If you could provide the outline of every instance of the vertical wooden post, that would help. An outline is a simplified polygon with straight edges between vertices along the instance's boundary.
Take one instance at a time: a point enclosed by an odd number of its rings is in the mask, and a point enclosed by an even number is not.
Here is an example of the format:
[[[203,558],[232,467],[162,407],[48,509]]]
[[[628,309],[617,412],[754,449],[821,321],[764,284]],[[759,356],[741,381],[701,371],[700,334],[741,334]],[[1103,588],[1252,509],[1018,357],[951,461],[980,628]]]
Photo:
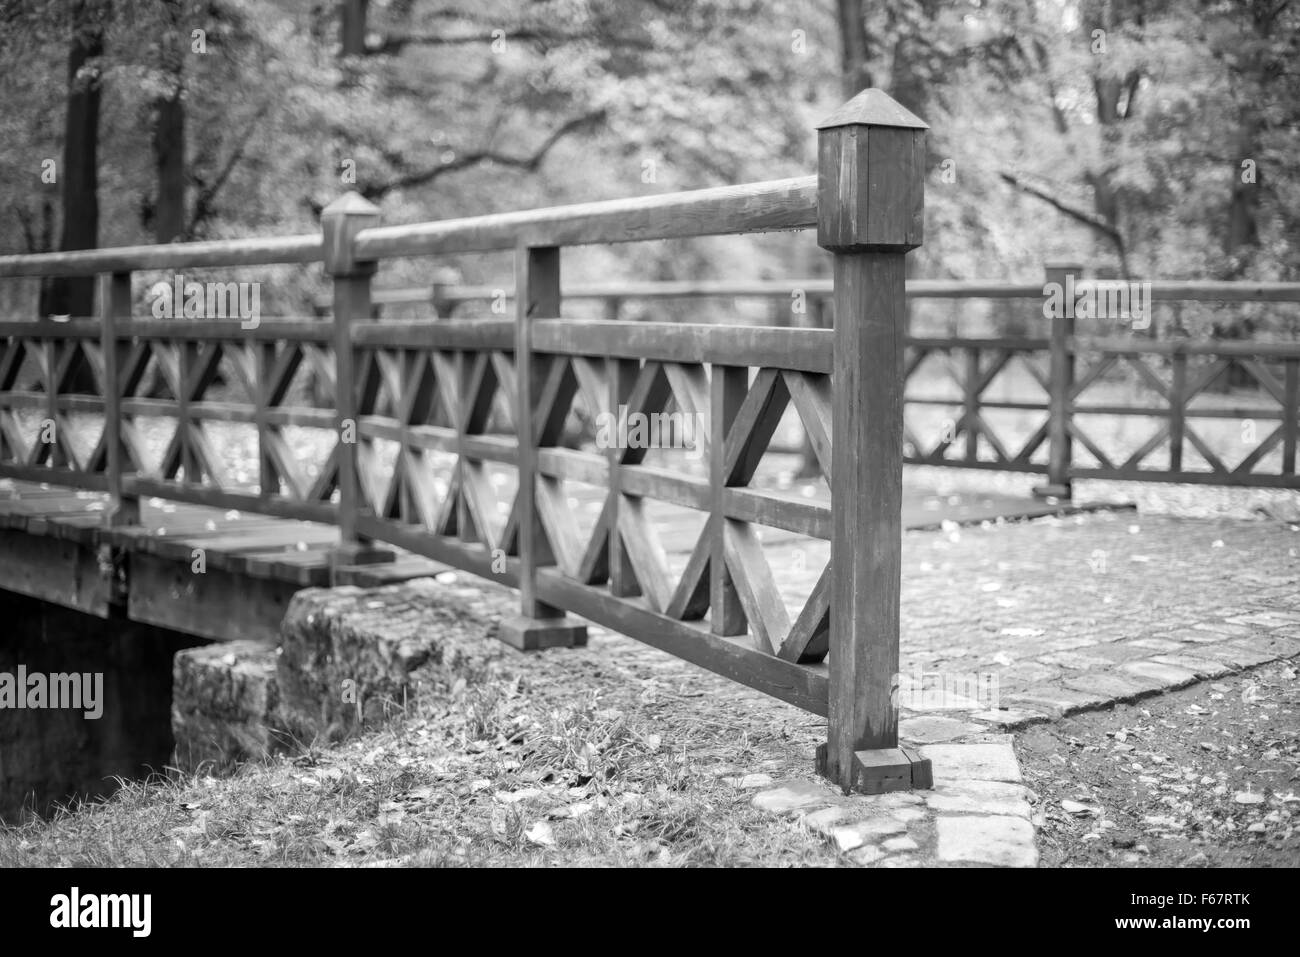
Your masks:
[[[1297,447],[1297,438],[1300,431],[1300,360],[1288,357],[1284,362],[1284,401],[1281,408],[1283,436],[1281,474],[1286,475],[1294,475],[1296,471]]]
[[[190,430],[191,426],[198,428],[200,424],[192,418],[190,393],[191,376],[195,374],[198,366],[198,344],[192,340],[179,342],[177,349],[177,376],[179,391],[175,399],[180,469],[184,476],[184,483],[197,487],[202,482],[197,455]]]
[[[358,417],[358,393],[349,323],[368,319],[371,314],[371,279],[377,267],[375,262],[357,262],[353,255],[353,241],[357,233],[378,223],[379,209],[355,192],[349,192],[327,206],[322,212],[324,267],[327,274],[333,277],[333,324],[336,371],[336,427],[338,434],[339,543],[332,557],[332,567],[388,561],[395,557],[392,550],[375,546],[372,541],[357,532],[356,519],[361,508],[357,471]]]
[[[618,524],[619,513],[623,509],[621,464],[624,451],[619,442],[613,442],[606,452],[609,465],[608,487],[612,502],[609,561],[609,587],[611,596],[629,597],[642,594]],[[606,359],[609,387],[609,407],[616,421],[619,435],[624,434],[623,409],[630,397],[640,369],[639,361],[612,357]]]
[[[466,483],[473,478],[467,475],[468,469],[464,456],[458,454],[454,466],[455,486],[460,490],[455,502],[454,519],[454,533],[461,542],[475,542],[480,535],[486,535],[486,530],[476,528],[469,505],[469,494]],[[449,410],[459,441],[465,438],[465,426],[469,418],[469,409],[473,404],[473,397],[469,395],[469,382],[472,364],[468,353],[461,351],[456,354],[452,366],[456,378],[457,406]]]
[[[498,634],[500,639],[518,650],[539,650],[544,648],[586,645],[586,626],[565,617],[563,610],[544,603],[537,596],[536,575],[538,566],[552,563],[553,557],[539,519],[536,501],[537,467],[537,437],[533,418],[545,382],[532,351],[532,322],[539,318],[558,318],[560,314],[560,249],[556,247],[519,247],[516,252],[515,302],[516,310],[515,362],[517,399],[516,428],[518,443],[519,582],[521,597],[521,616],[502,622]]]
[[[902,529],[903,351],[906,328],[905,253],[923,243],[925,124],[881,91],[869,88],[853,98],[818,126],[818,244],[834,253],[833,472],[831,486],[835,518],[831,550],[829,736],[817,755],[818,770],[844,788],[873,793],[932,785],[929,762],[898,744],[899,639]]]
[[[964,364],[963,403],[962,427],[965,433],[964,444],[965,460],[969,463],[978,462],[978,441],[980,433],[976,423],[980,408],[979,397],[976,389],[980,373],[980,351],[978,347],[967,347]]]
[[[1062,309],[1050,318],[1049,403],[1049,458],[1047,482],[1033,489],[1035,496],[1068,499],[1073,495],[1070,471],[1072,460],[1072,439],[1069,428],[1071,417],[1071,394],[1075,378],[1075,363],[1070,341],[1075,335],[1075,284],[1083,275],[1083,266],[1071,263],[1045,265],[1045,297],[1054,294],[1059,295]]]
[[[714,364],[712,368],[710,407],[710,470],[711,512],[707,532],[711,541],[710,574],[710,621],[712,634],[723,636],[744,635],[749,628],[737,591],[725,561],[725,543],[726,525],[724,505],[725,487],[729,484],[725,469],[725,446],[728,433],[748,392],[748,368]]]
[[[271,397],[271,377],[275,366],[276,350],[274,341],[264,341],[253,346],[253,356],[256,379],[252,386],[258,391],[255,397],[254,422],[257,432],[258,446],[259,496],[270,499],[280,492],[280,478],[276,470],[269,438],[270,430],[268,414]]]
[[[101,347],[104,376],[104,444],[106,452],[105,467],[110,503],[105,522],[112,528],[139,524],[139,497],[123,492],[124,448],[121,432],[122,366],[131,345],[117,338],[117,321],[130,319],[132,302],[132,276],[130,272],[104,274],[100,277]]]
[[[435,319],[446,319],[451,317],[454,305],[448,301],[447,296],[448,291],[455,287],[459,277],[455,271],[447,267],[441,267],[436,270],[430,287],[430,302]]]
[[[1170,415],[1169,452],[1169,471],[1175,472],[1181,471],[1185,436],[1186,399],[1187,383],[1187,353],[1179,351],[1171,355],[1172,367],[1172,376],[1169,394]]]

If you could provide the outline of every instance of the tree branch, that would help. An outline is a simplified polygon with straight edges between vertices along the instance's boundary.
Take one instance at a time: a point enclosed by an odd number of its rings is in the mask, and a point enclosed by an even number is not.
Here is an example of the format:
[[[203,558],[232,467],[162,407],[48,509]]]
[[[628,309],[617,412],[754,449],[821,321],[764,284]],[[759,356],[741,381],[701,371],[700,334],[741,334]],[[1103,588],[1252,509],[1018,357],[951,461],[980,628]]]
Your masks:
[[[1059,198],[1037,186],[1008,171],[1002,171],[999,175],[1009,185],[1041,200],[1067,216],[1087,226],[1101,234],[1115,246],[1123,274],[1129,275],[1127,252],[1123,238],[1116,226],[1108,220]]]
[[[381,55],[398,53],[409,46],[441,46],[488,45],[498,40],[560,44],[592,40],[609,40],[596,32],[568,34],[536,29],[523,29],[504,33],[501,37],[490,34],[464,34],[451,36],[422,33],[387,35],[381,37],[377,43],[367,43],[366,55]],[[623,37],[617,37],[612,45],[624,48],[651,50],[655,47],[647,41]]]
[[[469,168],[489,161],[501,166],[519,169],[531,173],[536,171],[554,146],[564,137],[604,119],[606,115],[604,110],[571,119],[552,132],[531,155],[521,157],[500,153],[494,150],[486,149],[460,155],[449,162],[433,167],[403,174],[385,183],[366,186],[360,191],[365,198],[375,200],[396,189],[427,185],[442,176]]]
[[[1010,185],[1047,203],[1059,211],[1101,233],[1114,242],[1121,243],[1122,239],[1114,225],[1103,218],[1078,207],[1049,193],[1045,190],[1026,181],[1015,174],[1003,170],[999,176]]]
[[[185,231],[185,240],[193,239],[198,227],[208,220],[214,210],[214,202],[217,195],[228,180],[235,167],[242,160],[256,125],[268,112],[271,104],[268,100],[262,104],[249,122],[245,124],[244,133],[237,143],[211,183],[200,183],[200,189],[195,201],[192,215]]]

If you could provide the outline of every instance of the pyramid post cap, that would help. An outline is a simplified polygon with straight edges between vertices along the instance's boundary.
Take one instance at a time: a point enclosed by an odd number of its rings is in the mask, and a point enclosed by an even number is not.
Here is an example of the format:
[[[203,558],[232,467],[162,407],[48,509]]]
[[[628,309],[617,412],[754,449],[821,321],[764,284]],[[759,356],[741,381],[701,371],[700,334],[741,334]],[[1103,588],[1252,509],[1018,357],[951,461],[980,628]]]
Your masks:
[[[917,117],[880,89],[869,88],[862,91],[831,113],[815,127],[819,130],[855,125],[902,128],[929,129],[929,125]]]
[[[378,216],[380,212],[379,208],[355,191],[349,191],[328,204],[321,212],[322,217],[330,216],[365,215]]]

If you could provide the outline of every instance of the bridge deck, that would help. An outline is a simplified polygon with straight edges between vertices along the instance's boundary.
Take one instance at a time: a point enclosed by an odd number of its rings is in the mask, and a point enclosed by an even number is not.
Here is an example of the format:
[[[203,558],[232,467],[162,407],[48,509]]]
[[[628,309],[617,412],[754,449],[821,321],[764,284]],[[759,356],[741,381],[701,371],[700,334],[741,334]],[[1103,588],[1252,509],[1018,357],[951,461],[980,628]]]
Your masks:
[[[106,522],[107,495],[39,484],[0,480],[0,587],[106,618],[118,615],[218,640],[248,639],[275,640],[279,622],[292,594],[300,588],[333,584],[371,586],[446,572],[449,567],[399,550],[395,561],[380,564],[341,566],[331,574],[330,553],[339,540],[337,527],[152,499],[142,499],[140,524],[110,528]],[[933,528],[948,520],[966,524],[998,519],[1021,519],[1076,511],[1088,507],[994,494],[940,496],[908,489],[904,502],[904,525],[909,529]],[[672,553],[689,552],[699,531],[685,524],[660,530],[665,547]],[[774,545],[781,532],[766,541]]]

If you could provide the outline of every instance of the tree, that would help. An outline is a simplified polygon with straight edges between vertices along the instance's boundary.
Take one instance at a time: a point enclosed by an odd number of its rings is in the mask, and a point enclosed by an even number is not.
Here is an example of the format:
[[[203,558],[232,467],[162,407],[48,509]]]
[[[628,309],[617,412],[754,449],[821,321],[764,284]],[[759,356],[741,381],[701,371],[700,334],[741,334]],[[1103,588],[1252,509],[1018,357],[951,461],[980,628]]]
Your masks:
[[[168,243],[188,236],[185,198],[187,178],[185,129],[184,60],[187,38],[183,33],[184,8],[182,0],[161,0],[161,22],[155,41],[156,68],[159,75],[161,89],[153,99],[153,134],[151,142],[156,172],[156,196],[151,217],[155,242]]]
[[[61,251],[95,248],[98,244],[99,222],[98,182],[98,151],[101,89],[99,60],[104,51],[104,20],[108,13],[107,5],[93,0],[71,0],[67,22],[68,34],[67,91],[61,171],[62,189],[62,218],[59,245]],[[63,315],[90,316],[94,308],[94,277],[54,277],[44,286],[39,307],[41,315]]]

